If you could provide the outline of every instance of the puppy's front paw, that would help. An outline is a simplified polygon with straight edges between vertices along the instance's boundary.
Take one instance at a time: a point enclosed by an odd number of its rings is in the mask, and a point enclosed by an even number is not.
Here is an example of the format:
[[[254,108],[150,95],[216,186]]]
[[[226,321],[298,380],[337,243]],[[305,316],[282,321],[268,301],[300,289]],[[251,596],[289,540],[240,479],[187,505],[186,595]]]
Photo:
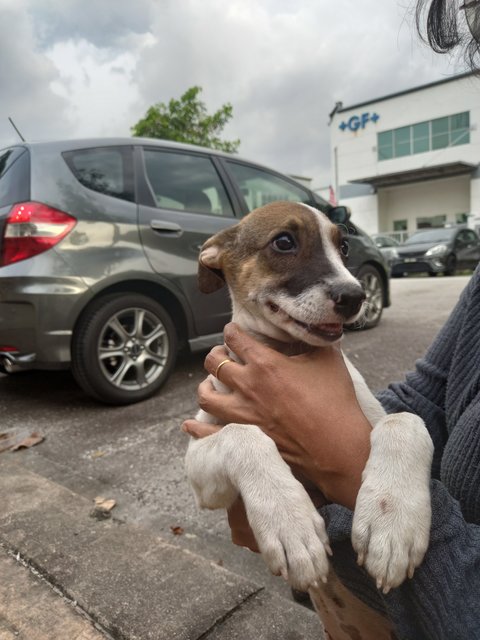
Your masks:
[[[352,530],[352,544],[358,555],[358,563],[364,566],[376,582],[377,586],[386,594],[392,588],[399,586],[408,577],[413,577],[414,569],[420,565],[428,547],[431,517],[430,496],[428,490],[409,487],[408,495],[397,487],[387,487],[371,474],[365,478],[357,498]]]
[[[273,574],[283,576],[293,588],[304,591],[321,581],[326,582],[329,566],[327,553],[331,554],[324,522],[314,506],[303,486],[291,475],[282,479],[277,478],[275,483],[253,497],[244,498],[248,519],[265,562]]]
[[[433,444],[422,420],[413,414],[403,412],[385,416],[372,431],[370,455],[362,477],[362,484],[357,498],[352,529],[352,544],[358,555],[359,564],[364,564],[367,570],[376,581],[378,587],[386,593],[393,587],[398,587],[407,577],[412,577],[415,569],[422,561],[428,547],[431,519],[430,486],[430,472],[433,450]]]

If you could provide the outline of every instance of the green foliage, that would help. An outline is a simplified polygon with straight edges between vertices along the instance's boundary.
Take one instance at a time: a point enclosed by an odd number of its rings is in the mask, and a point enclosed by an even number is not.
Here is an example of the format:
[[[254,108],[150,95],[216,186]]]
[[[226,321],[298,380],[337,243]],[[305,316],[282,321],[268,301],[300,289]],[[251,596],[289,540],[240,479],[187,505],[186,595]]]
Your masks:
[[[219,135],[228,121],[232,118],[233,112],[232,104],[227,103],[212,115],[208,115],[206,106],[199,98],[202,88],[198,86],[192,86],[177,100],[172,98],[167,104],[159,103],[149,108],[144,118],[138,121],[131,129],[133,136],[164,139],[203,146],[233,153],[238,150],[240,140],[230,141],[222,141]]]

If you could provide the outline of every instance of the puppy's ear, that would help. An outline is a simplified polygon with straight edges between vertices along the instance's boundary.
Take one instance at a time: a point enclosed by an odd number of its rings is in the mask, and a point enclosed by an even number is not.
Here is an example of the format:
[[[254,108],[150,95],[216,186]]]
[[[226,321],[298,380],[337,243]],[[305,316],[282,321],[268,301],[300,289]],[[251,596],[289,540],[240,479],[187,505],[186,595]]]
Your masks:
[[[225,254],[228,249],[232,247],[237,234],[236,226],[225,229],[207,240],[202,247],[199,255],[198,276],[198,282],[199,288],[202,293],[212,293],[222,288],[225,284],[225,279],[223,271],[223,267]]]

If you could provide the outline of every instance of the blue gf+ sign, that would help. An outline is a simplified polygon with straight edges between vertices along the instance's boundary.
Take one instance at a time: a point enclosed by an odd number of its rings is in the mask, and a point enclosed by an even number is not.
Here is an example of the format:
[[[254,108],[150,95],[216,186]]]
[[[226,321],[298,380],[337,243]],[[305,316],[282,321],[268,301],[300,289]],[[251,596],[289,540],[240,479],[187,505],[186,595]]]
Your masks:
[[[380,117],[377,113],[364,112],[360,116],[356,115],[351,116],[347,122],[342,121],[339,127],[342,131],[348,129],[354,132],[360,128],[364,129],[367,123],[370,122],[376,123]]]

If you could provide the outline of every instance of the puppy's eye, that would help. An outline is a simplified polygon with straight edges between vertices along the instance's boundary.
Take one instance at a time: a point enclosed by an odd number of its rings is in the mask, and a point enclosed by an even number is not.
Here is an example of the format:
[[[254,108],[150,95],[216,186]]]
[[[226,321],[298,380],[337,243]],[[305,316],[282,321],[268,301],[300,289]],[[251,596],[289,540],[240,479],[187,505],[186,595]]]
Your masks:
[[[340,246],[340,250],[341,254],[345,257],[348,257],[349,251],[349,244],[348,240],[344,239],[342,239]]]
[[[282,233],[272,240],[272,247],[277,251],[281,253],[286,253],[293,252],[297,247],[296,243],[294,239],[290,234],[286,233]]]

